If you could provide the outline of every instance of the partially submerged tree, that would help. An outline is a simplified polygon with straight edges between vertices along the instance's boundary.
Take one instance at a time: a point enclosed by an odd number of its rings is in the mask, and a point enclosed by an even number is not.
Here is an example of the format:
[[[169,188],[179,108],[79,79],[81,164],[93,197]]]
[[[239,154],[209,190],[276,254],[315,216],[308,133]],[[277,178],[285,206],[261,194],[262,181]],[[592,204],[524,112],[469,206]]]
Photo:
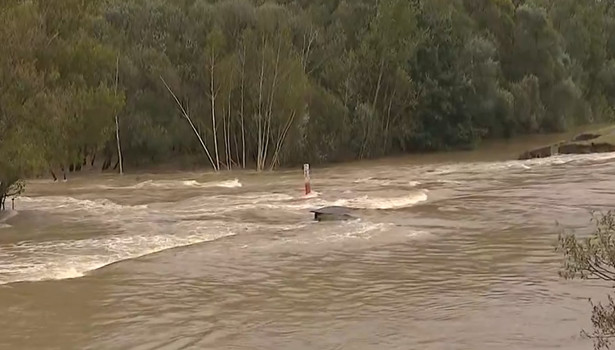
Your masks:
[[[615,211],[609,211],[605,213],[596,213],[591,220],[595,223],[595,231],[587,237],[581,239],[570,233],[560,234],[556,251],[564,255],[563,268],[559,275],[567,279],[600,280],[615,284]],[[608,295],[607,303],[595,303],[590,300],[593,310],[591,319],[594,329],[591,333],[583,331],[583,335],[594,340],[595,349],[610,349],[615,336],[615,301],[612,295]]]
[[[22,180],[18,180],[11,184],[0,182],[0,211],[6,211],[6,200],[9,198],[14,198],[19,195],[23,193],[25,189],[25,182]]]

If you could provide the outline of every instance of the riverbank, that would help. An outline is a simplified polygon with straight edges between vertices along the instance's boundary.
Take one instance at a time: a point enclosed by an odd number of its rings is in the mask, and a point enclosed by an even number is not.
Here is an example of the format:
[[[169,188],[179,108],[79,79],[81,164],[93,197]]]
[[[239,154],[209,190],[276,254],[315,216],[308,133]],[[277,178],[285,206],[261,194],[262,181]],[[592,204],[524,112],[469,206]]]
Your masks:
[[[519,157],[520,160],[549,157],[561,154],[577,154],[604,153],[615,152],[615,125],[610,125],[605,127],[599,127],[589,128],[585,131],[577,134],[569,139],[552,143],[528,150],[522,153]]]
[[[545,134],[521,135],[506,139],[497,139],[485,140],[472,150],[456,150],[398,154],[369,159],[333,162],[311,163],[314,171],[335,167],[340,168],[346,167],[363,166],[367,167],[380,164],[397,163],[427,164],[432,163],[465,162],[502,161],[519,159],[520,154],[537,150],[549,150],[552,144],[561,144],[564,140],[573,139],[579,135],[589,134],[615,127],[609,124],[600,124],[596,125],[586,125],[573,128],[565,132]],[[216,175],[204,154],[179,155],[170,160],[147,164],[138,165],[130,164],[129,160],[125,163],[124,170],[126,180],[157,177],[180,173],[187,173],[200,174],[204,176],[212,176]],[[96,163],[94,167],[86,166],[79,171],[67,173],[68,181],[85,180],[92,178],[114,178],[119,176],[118,170],[107,170],[102,172]],[[218,175],[222,177],[245,175],[252,176],[270,174],[270,171],[256,172],[254,164],[247,164],[246,169],[236,167],[229,170],[222,168]],[[289,172],[296,171],[299,175],[304,160],[297,161],[297,165],[280,167],[273,172]],[[40,176],[27,179],[30,181],[51,180],[51,176],[45,173]],[[613,139],[607,141],[615,145],[615,134],[611,134]],[[591,144],[592,140],[584,142]],[[601,140],[593,140],[594,143]]]

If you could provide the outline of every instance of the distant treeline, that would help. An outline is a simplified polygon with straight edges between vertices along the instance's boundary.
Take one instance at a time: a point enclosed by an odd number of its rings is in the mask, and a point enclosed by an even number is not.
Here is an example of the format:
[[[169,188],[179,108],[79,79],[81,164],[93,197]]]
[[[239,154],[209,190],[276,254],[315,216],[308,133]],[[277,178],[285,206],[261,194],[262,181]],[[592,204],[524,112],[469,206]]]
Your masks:
[[[126,166],[166,162],[183,156],[202,156],[203,163],[217,170],[252,166],[262,170],[304,162],[329,162],[382,156],[390,154],[474,147],[481,139],[564,130],[576,124],[610,120],[615,112],[615,1],[601,0],[257,0],[0,0],[0,189],[20,177],[36,172],[101,164],[106,168],[117,168],[119,143]]]

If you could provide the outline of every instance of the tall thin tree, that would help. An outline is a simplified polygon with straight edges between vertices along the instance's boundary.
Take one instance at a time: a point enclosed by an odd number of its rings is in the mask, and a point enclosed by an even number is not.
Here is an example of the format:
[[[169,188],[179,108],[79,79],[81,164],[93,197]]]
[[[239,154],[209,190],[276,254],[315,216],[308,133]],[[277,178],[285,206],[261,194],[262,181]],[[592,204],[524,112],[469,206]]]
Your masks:
[[[116,138],[119,164],[119,169],[120,175],[123,175],[123,158],[121,148],[120,136],[119,125],[119,110],[115,115]],[[118,53],[116,61],[116,68],[115,91],[115,97],[117,97],[117,93],[119,81],[119,61],[120,57]]]

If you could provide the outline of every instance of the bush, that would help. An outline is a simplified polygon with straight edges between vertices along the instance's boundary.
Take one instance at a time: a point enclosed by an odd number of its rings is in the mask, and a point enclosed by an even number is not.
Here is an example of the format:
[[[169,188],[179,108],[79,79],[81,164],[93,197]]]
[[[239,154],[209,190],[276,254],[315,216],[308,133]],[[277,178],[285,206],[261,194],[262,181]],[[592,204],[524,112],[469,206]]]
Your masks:
[[[615,282],[615,212],[609,211],[605,213],[598,213],[593,215],[592,221],[596,226],[594,232],[587,237],[581,239],[570,233],[560,233],[556,251],[564,255],[563,267],[559,273],[563,277],[567,279],[600,280],[611,283]],[[590,300],[593,309],[591,319],[594,329],[592,333],[581,331],[583,335],[594,340],[595,349],[609,349],[612,341],[615,336],[615,302],[612,295],[608,295],[608,300],[606,304],[601,303],[595,304]]]

